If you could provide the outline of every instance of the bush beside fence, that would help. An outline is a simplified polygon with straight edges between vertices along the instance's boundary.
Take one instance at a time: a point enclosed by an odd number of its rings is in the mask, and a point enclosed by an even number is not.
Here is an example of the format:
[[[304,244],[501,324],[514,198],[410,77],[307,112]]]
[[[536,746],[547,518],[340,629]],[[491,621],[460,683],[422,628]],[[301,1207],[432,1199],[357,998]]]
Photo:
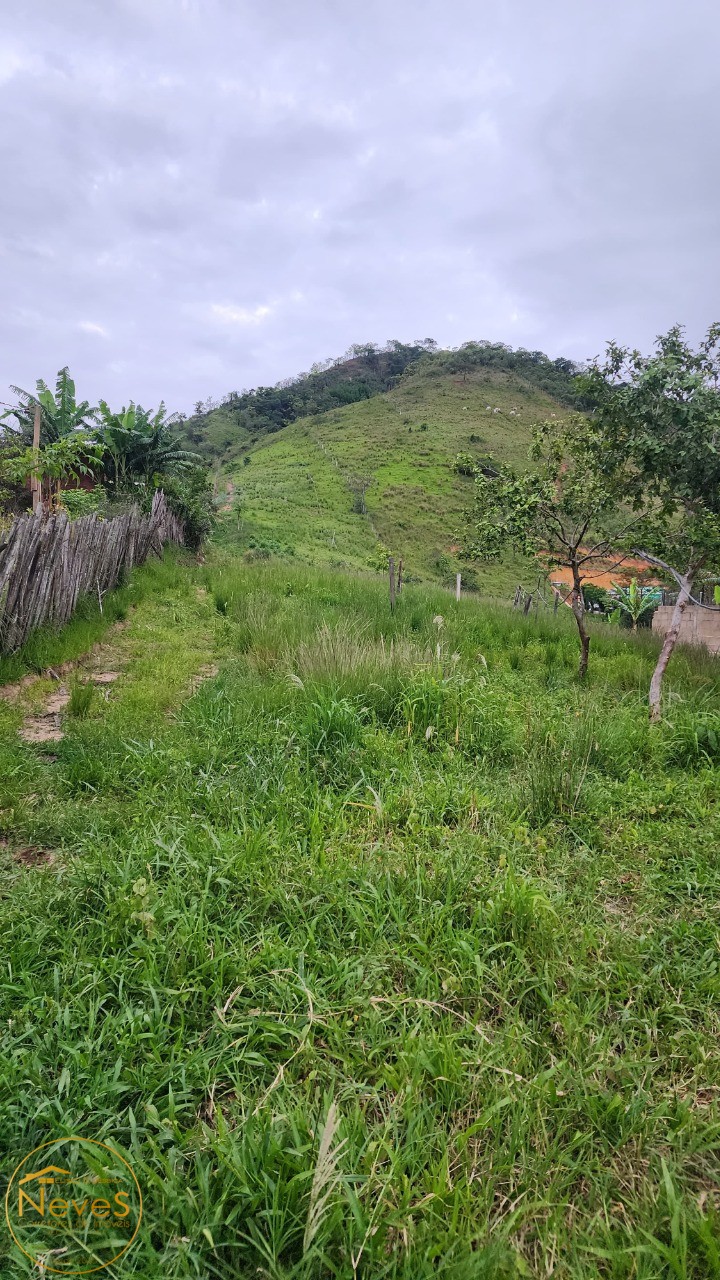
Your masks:
[[[160,555],[166,542],[183,543],[182,525],[168,507],[163,492],[157,491],[154,496],[151,513],[145,516],[135,506],[127,513],[106,521],[93,514],[71,521],[64,511],[56,514],[40,513],[16,518],[6,533],[0,535],[0,653],[9,654],[18,649],[34,629],[44,623],[60,626],[69,621],[81,596],[91,592],[100,595],[113,587],[133,566],[143,563],[151,550]]]

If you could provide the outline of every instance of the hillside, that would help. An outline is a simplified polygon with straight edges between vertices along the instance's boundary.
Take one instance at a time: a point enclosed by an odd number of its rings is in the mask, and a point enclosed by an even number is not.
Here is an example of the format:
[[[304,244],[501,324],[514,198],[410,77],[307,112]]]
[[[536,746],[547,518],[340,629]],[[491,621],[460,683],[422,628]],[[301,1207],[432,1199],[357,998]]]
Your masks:
[[[437,344],[428,339],[422,342],[406,344],[391,340],[381,349],[372,344],[354,345],[341,357],[314,364],[309,372],[285,379],[273,386],[231,392],[220,402],[211,401],[196,403],[194,415],[179,420],[180,433],[185,444],[209,462],[220,461],[226,463],[235,458],[243,447],[279,430],[301,417],[320,413],[378,395],[394,386],[408,367],[424,356],[433,356]]]
[[[455,472],[453,462],[459,452],[521,464],[526,457],[532,423],[567,410],[561,403],[512,369],[478,366],[458,370],[455,362],[435,358],[418,361],[389,391],[322,414],[302,418],[245,446],[217,479],[223,499],[224,540],[244,550],[270,551],[328,567],[372,568],[381,564],[386,550],[402,558],[410,577],[450,584],[459,569],[468,586],[506,596],[520,579],[528,581],[535,570],[526,562],[508,557],[500,566],[471,565],[461,557],[466,513],[472,498],[472,480]]]

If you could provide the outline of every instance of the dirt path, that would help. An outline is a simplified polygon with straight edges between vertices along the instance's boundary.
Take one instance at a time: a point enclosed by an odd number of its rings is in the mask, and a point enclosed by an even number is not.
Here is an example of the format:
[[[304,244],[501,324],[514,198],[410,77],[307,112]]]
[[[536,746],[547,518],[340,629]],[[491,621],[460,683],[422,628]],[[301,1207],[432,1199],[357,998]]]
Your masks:
[[[234,494],[234,485],[232,481],[228,479],[226,487],[226,501],[220,506],[219,511],[223,513],[227,513],[231,511]]]
[[[0,699],[13,703],[32,699],[32,692],[40,682],[50,680],[57,682],[39,709],[35,706],[29,709],[18,732],[22,740],[33,745],[60,741],[64,736],[62,725],[62,713],[66,708],[72,695],[68,677],[76,671],[79,684],[90,683],[107,697],[109,688],[119,677],[123,661],[111,640],[112,634],[124,629],[127,624],[119,621],[110,630],[109,637],[96,645],[86,654],[75,660],[65,662],[38,675],[29,675],[14,683],[0,687]]]

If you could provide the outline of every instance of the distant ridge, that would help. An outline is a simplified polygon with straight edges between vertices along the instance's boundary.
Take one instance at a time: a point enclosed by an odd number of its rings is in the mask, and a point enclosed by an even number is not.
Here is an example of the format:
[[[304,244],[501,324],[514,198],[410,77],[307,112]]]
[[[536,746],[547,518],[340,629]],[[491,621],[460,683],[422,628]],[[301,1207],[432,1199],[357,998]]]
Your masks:
[[[566,358],[552,359],[540,351],[528,351],[485,340],[470,341],[456,348],[441,349],[432,338],[406,343],[391,339],[381,348],[371,343],[353,345],[343,356],[313,365],[310,371],[282,381],[274,386],[228,393],[221,401],[198,402],[192,415],[179,421],[181,435],[188,446],[210,461],[230,462],[246,447],[304,417],[314,416],[383,394],[394,388],[411,371],[441,375],[456,375],[466,380],[471,374],[484,370],[515,374],[567,407],[579,404],[573,381],[581,366]]]

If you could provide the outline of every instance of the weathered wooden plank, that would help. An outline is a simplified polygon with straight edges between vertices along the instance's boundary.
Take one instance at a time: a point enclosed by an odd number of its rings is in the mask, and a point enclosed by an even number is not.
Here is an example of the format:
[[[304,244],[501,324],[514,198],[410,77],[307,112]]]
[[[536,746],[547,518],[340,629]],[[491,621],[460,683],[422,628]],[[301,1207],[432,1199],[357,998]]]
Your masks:
[[[135,565],[144,562],[151,550],[160,555],[165,542],[183,543],[182,525],[167,507],[163,492],[159,491],[154,495],[151,513],[143,516],[136,507],[107,522],[92,514],[71,522],[66,513],[49,514],[41,511],[16,518],[8,532],[0,558],[0,653],[10,653],[20,647],[35,628],[46,622],[60,627],[70,619],[82,594],[108,591]]]

